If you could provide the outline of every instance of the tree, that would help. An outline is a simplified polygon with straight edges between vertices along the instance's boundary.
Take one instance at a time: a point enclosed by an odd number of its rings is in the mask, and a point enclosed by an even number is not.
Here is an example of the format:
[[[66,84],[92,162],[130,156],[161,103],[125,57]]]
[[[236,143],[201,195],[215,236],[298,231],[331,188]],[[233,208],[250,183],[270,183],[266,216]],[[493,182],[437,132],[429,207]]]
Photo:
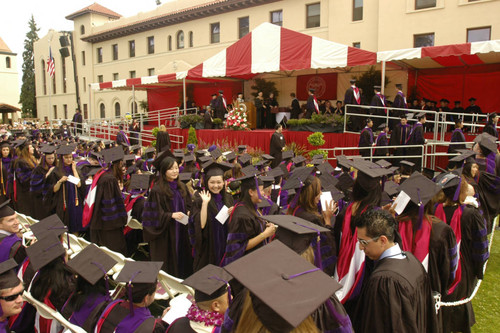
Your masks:
[[[22,113],[23,117],[37,117],[35,81],[34,60],[34,43],[39,40],[38,33],[39,29],[37,27],[32,14],[29,24],[29,32],[26,34],[26,38],[24,42],[23,63],[22,67],[23,71],[21,93],[19,103],[22,104]]]
[[[381,85],[381,70],[375,70],[375,66],[371,66],[367,72],[365,72],[359,76],[354,77],[356,80],[356,86],[361,89],[362,89],[363,93],[364,101],[365,103],[370,104],[372,97],[375,95],[373,86],[377,85]],[[389,80],[386,76],[384,86],[387,86],[390,82]]]
[[[255,98],[257,96],[259,91],[263,91],[263,96],[264,98],[268,98],[270,94],[270,93],[274,93],[274,97],[278,97],[279,93],[279,92],[276,87],[276,83],[272,81],[267,81],[264,79],[260,79],[258,78],[254,80],[255,84],[251,86],[251,89],[256,90],[256,92],[252,92],[252,94]]]

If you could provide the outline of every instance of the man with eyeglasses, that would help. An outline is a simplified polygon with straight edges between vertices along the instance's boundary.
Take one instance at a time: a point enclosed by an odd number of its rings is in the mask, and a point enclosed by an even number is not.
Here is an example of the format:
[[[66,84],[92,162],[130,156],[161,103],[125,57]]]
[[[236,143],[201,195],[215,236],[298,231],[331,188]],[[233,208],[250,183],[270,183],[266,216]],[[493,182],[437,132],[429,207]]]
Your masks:
[[[18,266],[14,259],[10,259],[1,263],[0,264],[0,332],[10,332],[8,324],[8,318],[17,315],[21,312],[23,303],[22,295],[24,291],[24,286],[17,276],[14,269]]]
[[[437,331],[436,313],[429,279],[422,265],[411,253],[402,251],[399,245],[395,240],[397,223],[392,215],[383,210],[372,210],[361,215],[356,224],[359,246],[370,259],[374,260],[374,269],[362,292],[355,317],[351,320],[356,326],[356,332],[433,332]]]

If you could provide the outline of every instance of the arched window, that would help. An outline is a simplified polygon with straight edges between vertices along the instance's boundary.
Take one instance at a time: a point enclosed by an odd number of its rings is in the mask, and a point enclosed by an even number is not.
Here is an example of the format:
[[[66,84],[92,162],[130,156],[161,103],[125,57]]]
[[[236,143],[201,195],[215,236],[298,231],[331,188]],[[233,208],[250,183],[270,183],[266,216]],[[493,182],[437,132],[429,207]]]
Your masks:
[[[137,102],[132,102],[130,106],[130,112],[133,114],[137,113]]]
[[[101,103],[100,106],[100,117],[103,118],[101,119],[106,118],[105,106],[104,103]]]
[[[80,27],[80,34],[83,35],[85,34],[85,27],[86,26],[82,25]]]
[[[115,104],[115,117],[121,117],[121,109],[120,104],[121,103],[117,102]]]
[[[6,68],[11,68],[11,59],[10,57],[6,57]]]
[[[177,49],[183,49],[184,47],[184,34],[182,30],[177,33]]]
[[[41,63],[42,74],[43,86],[43,94],[46,95],[47,93],[47,82],[46,73],[45,62],[42,58]]]
[[[168,50],[171,51],[172,49],[172,36],[169,35],[168,38]]]
[[[193,47],[193,33],[191,30],[189,33],[189,47]]]

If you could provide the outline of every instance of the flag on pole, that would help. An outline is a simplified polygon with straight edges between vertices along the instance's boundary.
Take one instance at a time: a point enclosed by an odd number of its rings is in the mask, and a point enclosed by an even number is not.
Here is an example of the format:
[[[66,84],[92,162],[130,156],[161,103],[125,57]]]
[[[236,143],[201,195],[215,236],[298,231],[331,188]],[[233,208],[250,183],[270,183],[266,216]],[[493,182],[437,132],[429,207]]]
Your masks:
[[[49,57],[47,63],[47,71],[51,77],[54,77],[55,71],[55,66],[53,57],[52,56],[51,49],[49,46]]]

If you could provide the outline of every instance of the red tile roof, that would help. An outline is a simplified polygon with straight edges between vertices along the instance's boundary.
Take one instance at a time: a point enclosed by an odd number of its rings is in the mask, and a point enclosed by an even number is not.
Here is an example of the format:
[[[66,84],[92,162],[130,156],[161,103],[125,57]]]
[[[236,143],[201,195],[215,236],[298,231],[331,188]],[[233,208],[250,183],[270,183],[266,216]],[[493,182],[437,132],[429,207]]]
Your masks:
[[[0,36],[0,52],[8,53],[12,53],[12,51],[11,50],[3,40]]]
[[[97,3],[93,3],[93,4],[75,12],[67,16],[66,15],[66,19],[71,20],[75,19],[77,17],[88,13],[92,13],[101,14],[109,17],[118,19],[118,18],[122,17],[121,15]]]

